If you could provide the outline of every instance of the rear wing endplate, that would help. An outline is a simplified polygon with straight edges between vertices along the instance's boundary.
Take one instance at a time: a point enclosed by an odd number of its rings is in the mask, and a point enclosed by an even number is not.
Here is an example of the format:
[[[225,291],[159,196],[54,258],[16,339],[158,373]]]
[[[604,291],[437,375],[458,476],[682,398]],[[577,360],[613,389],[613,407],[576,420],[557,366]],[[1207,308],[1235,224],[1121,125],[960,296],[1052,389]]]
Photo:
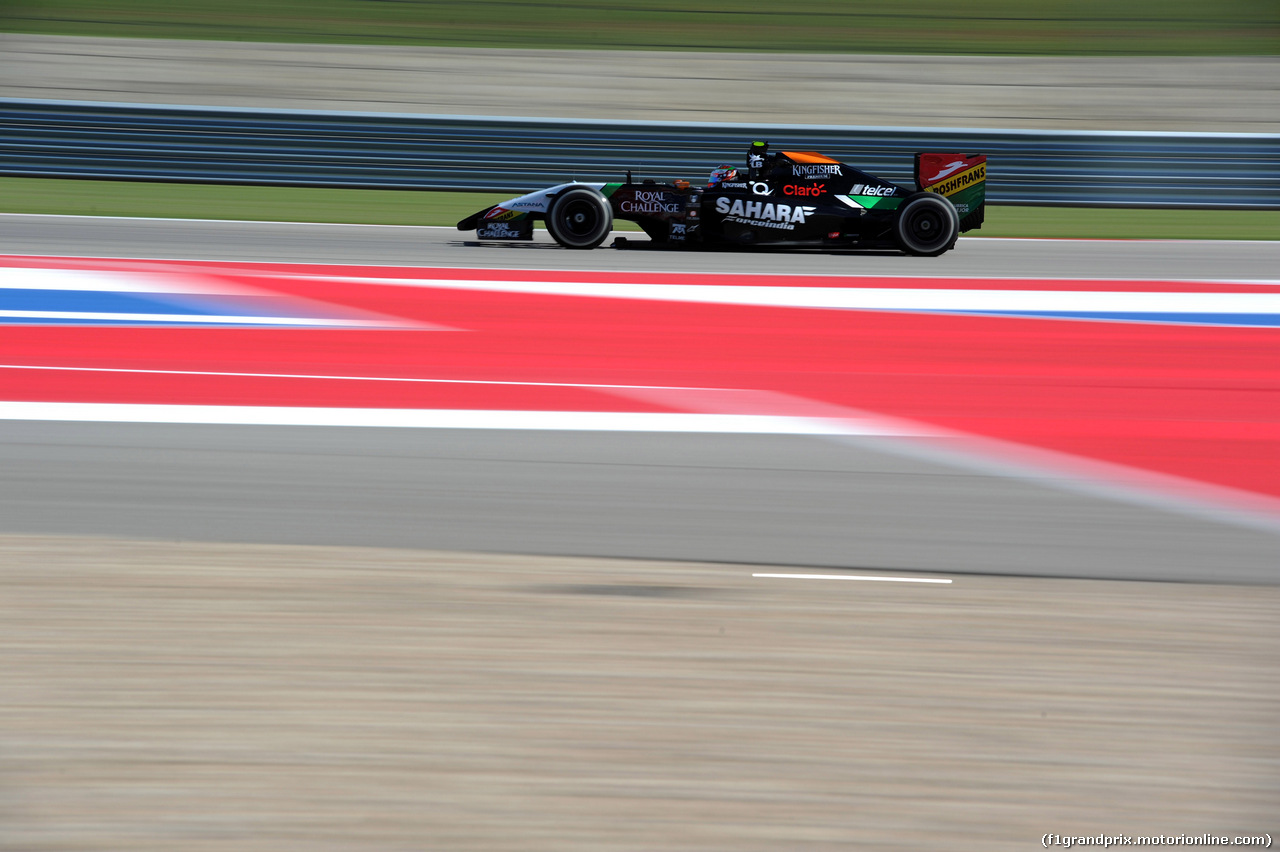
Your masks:
[[[915,154],[914,175],[917,189],[941,194],[951,200],[960,216],[960,232],[981,227],[984,220],[986,168],[987,155],[970,155],[931,152]]]

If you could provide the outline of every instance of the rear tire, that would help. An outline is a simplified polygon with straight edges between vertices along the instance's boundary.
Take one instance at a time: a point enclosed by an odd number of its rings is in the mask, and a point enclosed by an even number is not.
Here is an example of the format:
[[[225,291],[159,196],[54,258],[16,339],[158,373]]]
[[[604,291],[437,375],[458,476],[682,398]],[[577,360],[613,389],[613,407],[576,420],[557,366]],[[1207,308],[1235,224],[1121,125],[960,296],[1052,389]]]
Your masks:
[[[613,222],[613,214],[609,203],[599,192],[589,187],[575,187],[562,192],[552,203],[546,216],[546,227],[558,244],[570,249],[591,249],[601,244],[611,231]]]
[[[905,253],[920,256],[938,256],[953,247],[959,234],[959,216],[953,204],[943,196],[929,192],[919,192],[908,197],[900,208],[894,226],[895,241]]]

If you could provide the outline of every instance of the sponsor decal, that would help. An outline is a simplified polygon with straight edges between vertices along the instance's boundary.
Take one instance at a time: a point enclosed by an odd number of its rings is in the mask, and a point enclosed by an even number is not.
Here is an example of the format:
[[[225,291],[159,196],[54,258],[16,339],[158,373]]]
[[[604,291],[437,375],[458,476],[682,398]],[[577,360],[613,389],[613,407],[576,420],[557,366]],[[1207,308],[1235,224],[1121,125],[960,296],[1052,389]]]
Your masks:
[[[681,199],[677,196],[661,191],[635,191],[634,198],[621,201],[619,207],[622,212],[627,213],[661,214],[666,213],[679,213],[682,208]]]
[[[508,221],[523,217],[526,215],[523,211],[511,210],[498,207],[486,214],[485,219],[494,222]]]
[[[546,199],[536,199],[520,201],[508,202],[507,206],[512,209],[520,209],[545,211],[547,202]]]
[[[667,241],[674,243],[686,243],[698,238],[698,223],[692,221],[687,225],[678,221],[673,221],[667,233]]]
[[[808,216],[816,211],[816,207],[806,206],[796,206],[756,201],[731,200],[725,196],[716,200],[716,210],[725,216],[725,220],[761,227],[789,230],[793,230],[796,224],[804,224]]]
[[[816,179],[842,176],[841,166],[837,164],[792,164],[792,176],[810,179]]]
[[[533,223],[529,221],[522,221],[514,224],[502,221],[489,221],[477,228],[477,236],[481,239],[531,240],[533,235]]]
[[[818,196],[824,194],[826,190],[826,183],[819,183],[810,185],[787,185],[783,187],[783,194],[789,196]]]
[[[964,168],[965,164],[964,160],[957,160],[942,167],[936,174],[931,177],[926,178],[926,182],[933,183],[955,172],[960,169]]]
[[[753,194],[757,195],[766,196],[771,195],[773,190],[764,182],[756,181],[758,182],[752,182],[751,187]]]
[[[849,192],[850,195],[860,195],[885,197],[897,195],[897,187],[884,187],[862,184],[855,184]]]
[[[754,153],[748,155],[748,167],[751,169],[759,169],[764,167],[764,160],[762,155]]]
[[[982,163],[972,168],[958,174],[946,180],[928,187],[929,191],[944,195],[950,195],[972,184],[985,180],[986,164]]]
[[[743,182],[724,182],[719,185],[723,188],[732,189],[745,189],[749,188],[750,184]]]

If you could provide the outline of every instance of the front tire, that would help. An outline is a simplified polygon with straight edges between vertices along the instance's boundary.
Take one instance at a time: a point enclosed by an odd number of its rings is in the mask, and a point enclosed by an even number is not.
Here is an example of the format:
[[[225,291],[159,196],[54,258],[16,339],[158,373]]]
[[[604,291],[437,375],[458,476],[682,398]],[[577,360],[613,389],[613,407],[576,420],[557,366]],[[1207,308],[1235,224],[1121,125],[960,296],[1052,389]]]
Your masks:
[[[591,249],[601,244],[611,231],[613,222],[612,210],[608,201],[597,191],[589,187],[575,187],[562,192],[552,203],[546,216],[546,225],[553,238],[562,246],[573,249]]]
[[[894,227],[895,241],[905,253],[921,256],[938,256],[953,247],[959,234],[959,216],[953,204],[943,196],[929,192],[920,192],[908,197],[900,208]]]

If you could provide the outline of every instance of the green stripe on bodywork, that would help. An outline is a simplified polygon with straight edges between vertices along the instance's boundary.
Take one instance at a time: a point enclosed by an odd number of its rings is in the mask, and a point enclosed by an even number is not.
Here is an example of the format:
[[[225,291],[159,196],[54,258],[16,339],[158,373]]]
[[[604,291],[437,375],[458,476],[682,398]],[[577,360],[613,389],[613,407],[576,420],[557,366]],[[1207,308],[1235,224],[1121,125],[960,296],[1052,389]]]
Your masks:
[[[886,197],[866,195],[851,195],[847,197],[860,206],[869,209],[874,209],[891,210],[896,209],[900,206],[902,199],[894,197]]]
[[[600,190],[603,196],[607,198],[617,191],[624,184],[620,183],[606,183]]]

